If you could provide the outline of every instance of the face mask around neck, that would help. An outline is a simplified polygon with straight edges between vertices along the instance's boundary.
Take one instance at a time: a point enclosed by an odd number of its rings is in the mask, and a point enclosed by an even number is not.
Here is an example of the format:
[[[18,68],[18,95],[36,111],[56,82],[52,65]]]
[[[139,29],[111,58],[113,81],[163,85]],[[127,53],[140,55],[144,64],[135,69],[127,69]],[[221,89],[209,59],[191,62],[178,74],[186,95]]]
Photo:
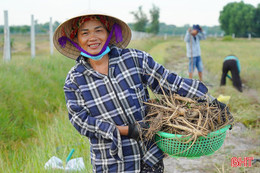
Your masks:
[[[110,52],[110,49],[108,45],[106,49],[102,54],[95,56],[87,55],[86,53],[82,52],[81,53],[82,56],[92,59],[96,61],[102,59],[104,55],[105,55]]]

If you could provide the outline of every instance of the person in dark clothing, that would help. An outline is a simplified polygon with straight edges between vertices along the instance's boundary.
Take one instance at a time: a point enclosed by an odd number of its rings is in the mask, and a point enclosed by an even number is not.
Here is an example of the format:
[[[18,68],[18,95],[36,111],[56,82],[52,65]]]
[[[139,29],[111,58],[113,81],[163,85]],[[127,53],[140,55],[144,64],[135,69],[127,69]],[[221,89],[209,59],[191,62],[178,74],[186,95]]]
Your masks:
[[[221,86],[226,84],[226,77],[230,78],[232,80],[233,84],[233,85],[238,91],[242,92],[242,84],[240,76],[240,64],[239,60],[236,56],[232,55],[228,55],[230,56],[225,57],[223,64],[222,73],[221,82]],[[232,78],[228,75],[228,71],[231,71],[232,77]]]

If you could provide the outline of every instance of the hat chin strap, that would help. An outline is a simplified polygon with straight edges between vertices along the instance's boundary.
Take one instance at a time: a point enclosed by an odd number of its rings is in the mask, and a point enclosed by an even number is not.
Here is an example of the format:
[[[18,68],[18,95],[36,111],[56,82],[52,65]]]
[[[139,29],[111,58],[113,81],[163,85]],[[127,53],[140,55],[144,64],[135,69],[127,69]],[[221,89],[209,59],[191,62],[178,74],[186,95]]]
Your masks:
[[[107,48],[110,41],[112,37],[114,32],[115,32],[116,43],[121,42],[122,42],[123,38],[122,37],[122,32],[121,28],[119,24],[115,23],[113,26],[109,35],[106,42],[99,53],[94,55],[89,53],[79,46],[78,44],[67,37],[65,36],[60,37],[58,40],[58,41],[62,48],[65,48],[67,41],[68,41],[76,48],[85,55],[93,56],[97,56],[101,55],[104,51],[106,51]]]

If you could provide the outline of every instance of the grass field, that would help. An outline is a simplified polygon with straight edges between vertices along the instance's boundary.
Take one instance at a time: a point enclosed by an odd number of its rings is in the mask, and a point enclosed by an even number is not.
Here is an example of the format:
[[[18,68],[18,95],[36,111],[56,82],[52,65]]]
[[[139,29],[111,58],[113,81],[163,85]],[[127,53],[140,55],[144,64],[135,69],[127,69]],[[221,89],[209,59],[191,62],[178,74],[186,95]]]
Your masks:
[[[19,35],[14,38],[14,50],[11,62],[6,63],[2,61],[0,63],[0,75],[1,73],[0,84],[1,88],[0,93],[0,166],[0,172],[44,172],[44,165],[52,156],[56,156],[64,161],[72,148],[76,149],[72,158],[80,157],[84,157],[85,164],[87,172],[91,170],[88,140],[80,135],[75,130],[68,120],[63,90],[64,81],[68,71],[76,63],[72,60],[66,59],[56,52],[52,57],[49,54],[48,36],[38,36],[36,42],[36,55],[35,59],[30,59],[29,37]]]
[[[71,149],[74,148],[75,152],[72,158],[83,157],[86,165],[86,172],[91,170],[89,150],[87,138],[80,136],[68,120],[63,91],[62,89],[66,75],[70,68],[74,65],[74,61],[63,57],[55,51],[53,56],[49,56],[49,51],[48,36],[37,36],[36,45],[36,58],[32,60],[30,57],[30,40],[28,36],[13,36],[13,50],[11,62],[6,63],[0,60],[0,126],[0,172],[44,172],[44,165],[52,156],[56,156],[65,161],[66,157]],[[231,95],[230,107],[238,120],[253,128],[259,128],[259,115],[260,109],[257,100],[260,95],[260,84],[258,78],[260,70],[260,51],[256,48],[260,48],[260,40],[236,40],[228,42],[215,39],[208,39],[207,41],[201,42],[203,62],[206,69],[212,75],[212,79],[219,81],[221,72],[222,60],[226,55],[235,53],[240,59],[242,68],[241,76],[244,83],[248,88],[254,90],[253,95],[249,95],[245,92],[241,94],[234,89],[229,82],[227,87],[214,86],[211,91],[214,96],[221,94],[227,95]],[[156,60],[162,64],[172,61],[181,61],[185,56],[185,43],[178,37],[165,40],[161,38],[153,38],[142,40],[133,41],[128,47],[137,48],[149,52]],[[0,50],[3,44],[1,41]],[[2,34],[0,40],[3,41]]]

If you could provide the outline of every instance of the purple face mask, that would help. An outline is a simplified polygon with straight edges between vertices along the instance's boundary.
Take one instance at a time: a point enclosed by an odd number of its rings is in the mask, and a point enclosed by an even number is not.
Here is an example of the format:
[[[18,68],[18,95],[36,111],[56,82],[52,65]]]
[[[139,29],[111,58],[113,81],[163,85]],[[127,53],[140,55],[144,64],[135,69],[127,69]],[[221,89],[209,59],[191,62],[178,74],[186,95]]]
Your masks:
[[[102,48],[102,49],[99,53],[94,55],[87,52],[82,48],[75,42],[68,38],[69,37],[63,36],[58,39],[58,41],[62,48],[65,48],[67,41],[68,41],[76,48],[81,52],[82,52],[90,56],[98,56],[100,55],[106,50],[109,43],[113,35],[113,33],[115,33],[116,43],[121,42],[122,42],[123,38],[122,37],[122,32],[121,28],[119,24],[115,23],[112,27],[111,31],[108,37],[106,42]]]

